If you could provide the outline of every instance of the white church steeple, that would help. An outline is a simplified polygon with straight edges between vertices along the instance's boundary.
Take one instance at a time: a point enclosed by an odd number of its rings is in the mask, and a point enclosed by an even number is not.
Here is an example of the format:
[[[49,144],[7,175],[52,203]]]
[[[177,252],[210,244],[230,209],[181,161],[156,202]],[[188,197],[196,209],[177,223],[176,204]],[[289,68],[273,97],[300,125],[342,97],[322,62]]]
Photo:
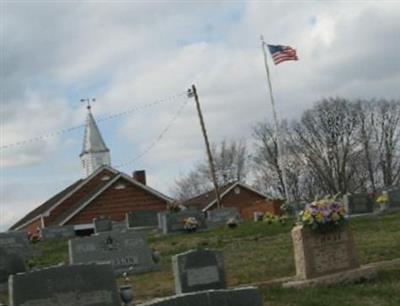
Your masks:
[[[91,112],[91,107],[88,101],[88,107],[87,105],[88,112],[86,120],[82,151],[80,155],[81,163],[82,164],[84,177],[87,177],[103,165],[111,166],[110,150],[106,146]]]

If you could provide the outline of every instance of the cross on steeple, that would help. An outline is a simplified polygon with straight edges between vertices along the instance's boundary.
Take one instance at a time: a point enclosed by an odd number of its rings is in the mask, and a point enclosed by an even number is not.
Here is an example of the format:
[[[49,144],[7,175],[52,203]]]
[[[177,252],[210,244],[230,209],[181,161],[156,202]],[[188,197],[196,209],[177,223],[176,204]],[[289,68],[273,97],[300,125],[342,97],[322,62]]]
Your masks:
[[[79,100],[81,101],[79,102],[86,102],[87,104],[87,109],[90,110],[91,108],[90,102],[94,102],[97,100],[94,98],[89,99],[91,98],[83,98]]]

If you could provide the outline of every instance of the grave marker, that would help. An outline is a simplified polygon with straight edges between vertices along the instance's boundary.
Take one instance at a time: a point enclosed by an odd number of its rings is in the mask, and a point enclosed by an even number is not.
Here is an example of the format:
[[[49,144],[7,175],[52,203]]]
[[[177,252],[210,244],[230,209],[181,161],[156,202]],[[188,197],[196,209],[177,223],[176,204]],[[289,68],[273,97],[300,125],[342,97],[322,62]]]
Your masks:
[[[157,227],[158,223],[158,216],[157,218],[158,211],[150,210],[137,210],[139,211],[134,211],[127,213],[126,217],[127,221],[127,224],[128,228],[139,227]]]
[[[262,306],[263,304],[259,289],[255,287],[242,287],[244,288],[239,288],[220,290],[211,290],[198,292],[194,292],[172,296],[170,297],[158,299],[139,305],[142,306],[188,306],[186,305],[195,306]]]
[[[192,250],[187,252],[176,255],[172,257],[172,265],[174,276],[176,294],[212,289],[225,289],[226,285],[223,255],[221,251],[199,250],[200,251]]]
[[[345,208],[348,215],[358,214],[373,213],[374,209],[374,202],[372,198],[366,193],[361,193],[357,194],[345,195],[344,200]]]
[[[0,248],[3,248],[7,253],[12,254],[16,254],[25,260],[32,258],[33,254],[33,250],[30,245],[27,237],[24,232],[10,231],[8,232],[0,233]]]
[[[204,215],[201,211],[191,210],[185,210],[175,213],[170,213],[162,214],[161,217],[162,218],[161,225],[163,226],[162,230],[164,234],[175,232],[180,232],[185,231],[184,224],[184,220],[188,218],[195,218],[199,223],[198,229],[206,229],[207,227]]]
[[[388,196],[388,208],[391,209],[395,209],[400,208],[400,189],[394,188],[387,190]]]
[[[207,225],[216,226],[225,224],[231,219],[235,219],[236,221],[240,221],[241,219],[238,209],[234,207],[227,207],[225,208],[215,209],[208,211],[207,212]]]
[[[107,232],[112,231],[112,220],[108,219],[109,218],[100,217],[102,218],[97,218],[93,219],[94,229],[95,233]]]
[[[0,283],[6,283],[8,280],[9,275],[15,274],[21,272],[25,272],[26,268],[24,260],[18,255],[14,254],[10,254],[6,252],[3,248],[0,248]]]
[[[66,226],[54,226],[46,227],[41,230],[41,235],[43,240],[62,239],[75,237],[74,225],[68,225]]]
[[[98,265],[92,264],[89,265],[57,266],[31,272],[17,274],[10,277],[9,286],[10,306],[119,306],[120,303],[115,280],[111,265],[107,264],[102,264]]]
[[[82,263],[111,263],[117,275],[120,275],[125,272],[134,273],[139,273],[153,271],[159,269],[159,265],[155,264],[152,258],[152,251],[148,244],[144,233],[133,231],[129,231],[124,233],[112,231],[114,232],[102,233],[89,237],[79,238],[73,239],[69,241],[69,258],[71,264]]]
[[[369,279],[376,276],[376,270],[372,267],[359,267],[352,234],[350,230],[347,226],[343,226],[343,228],[324,233],[315,232],[308,228],[304,228],[301,226],[297,226],[292,229],[292,238],[293,242],[296,271],[296,280],[283,284],[284,287],[294,287],[301,288],[318,284],[328,284],[345,281],[354,281],[362,278]]]

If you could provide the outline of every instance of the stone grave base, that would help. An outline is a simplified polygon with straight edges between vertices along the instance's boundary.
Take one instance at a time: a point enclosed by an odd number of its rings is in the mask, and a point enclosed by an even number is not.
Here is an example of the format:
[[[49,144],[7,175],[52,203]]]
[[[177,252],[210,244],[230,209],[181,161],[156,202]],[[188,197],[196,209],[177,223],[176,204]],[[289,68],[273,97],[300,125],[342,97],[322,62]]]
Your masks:
[[[240,288],[217,290],[211,290],[194,292],[157,299],[138,305],[139,306],[215,306],[262,306],[262,297],[257,287],[244,287]]]
[[[345,271],[334,273],[327,275],[319,277],[309,279],[299,280],[295,280],[284,283],[281,285],[285,288],[297,288],[299,289],[309,287],[323,286],[340,283],[349,283],[356,282],[362,280],[370,280],[375,278],[377,274],[376,268],[369,266],[362,266],[362,267]]]

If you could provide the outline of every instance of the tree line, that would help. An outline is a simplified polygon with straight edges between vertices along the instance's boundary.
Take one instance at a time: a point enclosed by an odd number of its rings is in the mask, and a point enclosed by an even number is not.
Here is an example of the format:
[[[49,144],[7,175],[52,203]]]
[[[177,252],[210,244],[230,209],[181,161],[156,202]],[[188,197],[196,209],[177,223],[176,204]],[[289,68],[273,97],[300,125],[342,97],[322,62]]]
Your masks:
[[[266,121],[257,123],[253,126],[251,142],[241,140],[223,141],[218,145],[213,145],[212,149],[219,187],[235,181],[246,182],[256,188],[272,197],[284,198],[286,187],[291,200],[309,200],[329,194],[365,192],[376,192],[385,187],[400,185],[400,100],[350,100],[342,98],[329,98],[316,102],[313,107],[303,112],[300,118],[289,122],[285,120],[279,121],[279,131],[282,155],[280,164],[278,160],[278,145],[274,125]],[[204,160],[196,164],[192,170],[176,179],[171,191],[177,199],[183,200],[212,189],[208,163]]]

